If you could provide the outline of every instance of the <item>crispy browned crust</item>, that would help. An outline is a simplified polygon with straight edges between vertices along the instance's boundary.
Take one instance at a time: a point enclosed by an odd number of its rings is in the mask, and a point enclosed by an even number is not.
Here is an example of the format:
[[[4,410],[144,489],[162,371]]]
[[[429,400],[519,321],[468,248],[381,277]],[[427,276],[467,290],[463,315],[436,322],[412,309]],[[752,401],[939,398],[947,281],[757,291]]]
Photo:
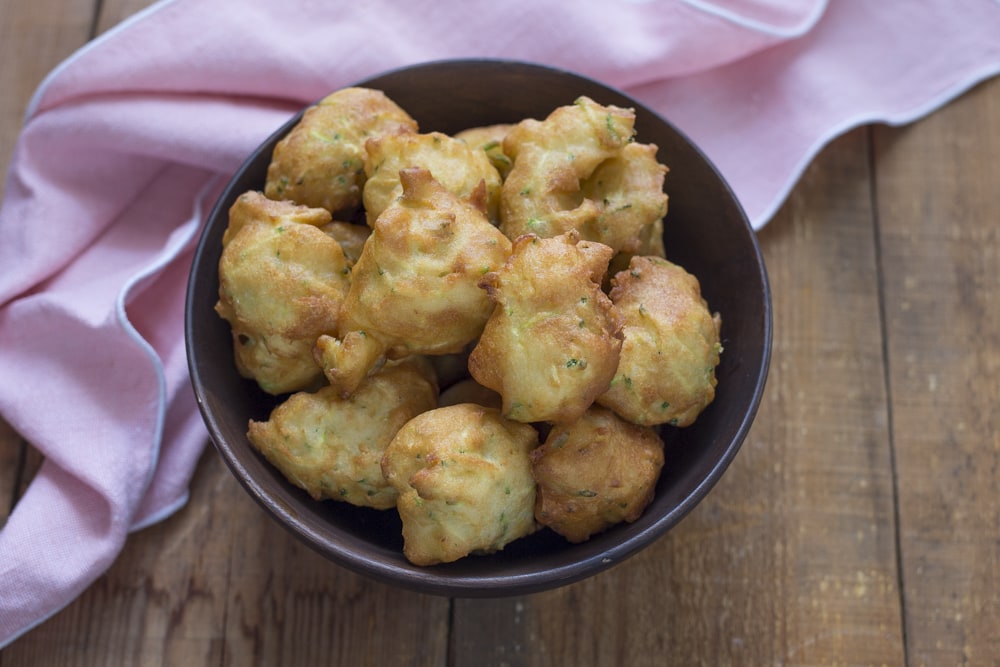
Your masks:
[[[504,416],[520,421],[570,422],[580,417],[597,397],[607,389],[617,367],[621,340],[622,321],[608,298],[600,289],[599,282],[611,257],[611,249],[603,245],[579,240],[575,231],[549,240],[526,234],[515,241],[510,259],[500,270],[484,276],[482,283],[497,306],[470,356],[469,371],[480,384],[502,395]]]
[[[313,207],[325,209],[340,217],[348,218],[360,207],[366,178],[364,164],[367,156],[365,146],[367,140],[384,134],[416,133],[418,124],[402,109],[380,91],[364,88],[346,88],[334,92],[306,111],[298,124],[275,147],[268,170],[264,192],[269,198],[292,201]]]
[[[538,486],[535,514],[538,521],[573,542],[582,542],[618,523],[635,521],[653,498],[655,485],[664,463],[663,444],[655,430],[626,422],[608,409],[595,405],[580,419],[572,424],[554,427],[543,445],[531,452],[532,472]]]
[[[701,294],[698,279],[678,265],[657,257],[634,257],[627,269],[615,275],[610,296],[625,319],[624,338],[619,367],[609,390],[598,399],[599,403],[614,410],[629,421],[646,425],[669,424],[683,427],[691,424],[714,398],[717,381],[715,374],[722,349],[720,341],[721,317],[711,312]]]

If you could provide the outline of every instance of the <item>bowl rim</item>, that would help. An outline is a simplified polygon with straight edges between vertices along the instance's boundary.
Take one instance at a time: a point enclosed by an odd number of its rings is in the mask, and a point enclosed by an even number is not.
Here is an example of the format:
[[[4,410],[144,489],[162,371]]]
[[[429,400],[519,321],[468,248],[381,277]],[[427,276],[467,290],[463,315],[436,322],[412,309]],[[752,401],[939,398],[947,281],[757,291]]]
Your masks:
[[[213,251],[209,246],[209,221],[216,219],[235,195],[235,187],[258,163],[265,151],[270,152],[274,141],[288,132],[311,104],[304,105],[251,152],[227,181],[200,228],[185,295],[185,345],[191,385],[212,444],[241,486],[269,515],[302,542],[348,570],[418,592],[458,597],[497,597],[526,594],[559,587],[599,573],[623,561],[658,539],[696,507],[719,481],[743,445],[758,412],[769,372],[773,331],[773,311],[770,286],[761,246],[744,210],[727,180],[700,147],[666,118],[631,95],[604,82],[571,70],[524,60],[497,58],[457,58],[425,61],[381,71],[339,87],[366,86],[381,79],[433,68],[473,69],[484,66],[498,66],[574,78],[629,100],[637,108],[666,125],[703,161],[736,207],[759,278],[763,300],[760,360],[749,401],[732,438],[720,456],[683,500],[642,529],[632,532],[609,547],[589,555],[570,559],[564,564],[504,575],[442,573],[441,569],[410,567],[358,554],[351,548],[352,539],[345,544],[333,543],[317,534],[252,476],[233,447],[224,436],[218,420],[208,406],[207,389],[198,367],[199,355],[194,338],[194,304],[199,270]]]

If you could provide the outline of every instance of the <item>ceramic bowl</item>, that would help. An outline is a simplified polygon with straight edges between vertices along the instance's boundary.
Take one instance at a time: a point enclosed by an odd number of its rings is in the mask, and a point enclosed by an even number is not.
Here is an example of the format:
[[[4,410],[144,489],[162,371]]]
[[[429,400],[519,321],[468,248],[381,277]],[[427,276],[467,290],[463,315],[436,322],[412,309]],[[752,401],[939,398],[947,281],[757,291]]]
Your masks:
[[[659,146],[658,158],[670,167],[665,186],[670,198],[664,234],[668,258],[696,275],[711,309],[721,312],[724,351],[717,373],[717,397],[692,426],[683,429],[663,428],[667,460],[651,504],[636,522],[615,527],[580,544],[571,544],[547,529],[509,544],[502,552],[487,556],[471,556],[453,563],[429,567],[412,566],[403,556],[400,517],[393,511],[368,510],[333,501],[317,502],[295,487],[251,448],[246,436],[248,420],[264,420],[277,402],[235,371],[229,325],[212,311],[218,297],[218,264],[230,205],[243,191],[263,188],[266,170],[275,144],[299,119],[293,118],[251,154],[230,182],[207,221],[191,269],[186,308],[187,352],[194,391],[214,445],[242,486],[280,524],[335,563],[381,581],[419,591],[459,597],[481,597],[525,594],[568,584],[614,566],[660,538],[709,493],[738,452],[754,418],[764,388],[770,353],[771,329],[770,297],[765,268],[754,232],[730,188],[702,152],[665,119],[619,91],[580,75],[535,64],[492,60],[461,60],[429,63],[389,72],[354,84],[382,90],[419,122],[420,131],[452,133],[471,127],[544,116],[584,94],[602,104],[634,108],[638,139]]]

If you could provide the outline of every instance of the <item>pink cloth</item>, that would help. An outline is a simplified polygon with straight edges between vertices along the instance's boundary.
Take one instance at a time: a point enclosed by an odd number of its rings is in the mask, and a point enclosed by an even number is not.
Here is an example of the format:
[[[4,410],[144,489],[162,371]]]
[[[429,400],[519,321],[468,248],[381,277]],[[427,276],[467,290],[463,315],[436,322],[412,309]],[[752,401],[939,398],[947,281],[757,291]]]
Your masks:
[[[300,107],[339,87],[386,69],[440,58],[484,56],[536,61],[584,73],[631,93],[669,118],[706,151],[730,182],[757,228],[774,213],[806,164],[827,141],[854,125],[877,121],[903,123],[925,114],[1000,69],[1000,4],[995,0],[837,0],[603,0],[578,0],[354,2],[172,0],[160,2],[79,51],[44,82],[33,100],[11,165],[0,220],[0,412],[46,456],[41,469],[0,532],[0,647],[64,607],[111,565],[130,531],[164,518],[184,504],[193,468],[207,441],[189,386],[183,345],[182,316],[186,273],[200,224],[226,179],[252,149]]]

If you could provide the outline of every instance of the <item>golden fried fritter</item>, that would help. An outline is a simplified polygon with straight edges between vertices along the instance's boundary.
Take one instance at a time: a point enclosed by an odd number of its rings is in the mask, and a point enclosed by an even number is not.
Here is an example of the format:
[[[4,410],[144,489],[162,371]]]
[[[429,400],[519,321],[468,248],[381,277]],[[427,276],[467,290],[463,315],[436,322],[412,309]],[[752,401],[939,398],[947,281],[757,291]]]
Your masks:
[[[529,453],[537,444],[537,434],[533,427],[504,419],[498,410],[471,404],[461,404],[432,410],[413,418],[403,426],[389,444],[382,460],[382,470],[386,479],[399,493],[397,508],[401,517],[405,557],[417,566],[454,561],[472,553],[490,553],[500,550],[509,543],[534,531],[535,482],[531,475]]]
[[[320,336],[315,353],[331,384],[347,395],[383,357],[398,358],[410,354],[457,354],[478,337],[494,306],[485,291],[477,285],[483,275],[500,267],[510,254],[511,243],[488,221],[480,208],[448,191],[424,169],[406,169],[400,172],[403,193],[378,218],[353,272],[351,287],[345,299],[338,336]]]
[[[388,444],[402,426],[414,416],[436,407],[437,393],[432,370],[424,357],[412,357],[388,364],[379,372],[368,378],[350,398],[343,399],[328,385],[314,393],[296,392],[272,411],[268,421],[249,423],[248,437],[253,446],[291,482],[318,500],[326,498],[347,502],[358,506],[386,509],[396,506],[397,491],[384,480],[381,469],[381,459]]]
[[[627,270],[619,272],[612,280],[613,288],[609,296],[625,318],[624,339],[619,366],[610,389],[596,400],[631,422],[647,425],[668,424],[682,426],[690,425],[704,408],[714,399],[716,382],[715,369],[720,360],[720,317],[711,313],[701,293],[698,279],[681,267],[658,257],[634,257]]]
[[[265,193],[269,198],[280,200],[288,199],[300,204],[326,209],[335,215],[348,217],[361,205],[365,174],[364,169],[365,143],[368,139],[388,133],[416,133],[418,124],[402,109],[380,91],[355,87],[336,91],[305,111],[301,120],[275,147],[267,174]]]
[[[666,215],[668,198],[662,189],[667,168],[656,160],[657,146],[650,144],[628,143],[614,156],[602,162],[582,185],[582,193],[585,198],[595,202],[600,212],[594,219],[584,224],[580,231],[582,238],[602,243],[611,247],[617,252],[637,253],[653,231],[652,227]]]
[[[229,225],[224,235],[224,246],[219,265],[219,300],[214,308],[230,325],[234,343],[236,365],[242,376],[255,379],[264,391],[277,394],[305,389],[322,378],[322,371],[313,358],[312,349],[318,335],[336,332],[341,305],[348,290],[350,268],[339,244],[319,229],[331,220],[328,211],[269,200],[257,192],[247,192],[231,206]]]
[[[623,321],[599,285],[613,251],[601,244],[579,240],[574,231],[548,240],[526,234],[515,241],[510,259],[497,271],[486,274],[481,283],[497,305],[469,359],[469,372],[480,384],[498,392],[503,398],[503,412],[506,417],[523,422],[545,421],[568,422],[579,418],[597,397],[606,390],[617,368]]]
[[[656,484],[664,463],[663,442],[653,429],[626,422],[610,410],[594,405],[583,417],[570,425],[554,426],[544,444],[531,452],[532,472],[538,486],[535,512],[536,520],[574,543],[582,542],[618,523],[635,521],[652,500]]]
[[[491,221],[497,220],[501,185],[501,178],[484,151],[472,147],[465,142],[439,132],[423,134],[401,134],[385,135],[367,142],[368,157],[365,164],[367,179],[363,194],[363,198],[368,224],[372,226],[377,218],[401,193],[400,170],[420,168],[431,172],[432,176],[448,191],[461,198],[473,196],[481,185],[485,184],[485,212]]]
[[[581,190],[583,182],[592,176],[602,163],[618,155],[633,137],[635,116],[632,110],[600,105],[586,97],[579,97],[574,104],[557,108],[545,120],[525,119],[509,131],[503,142],[504,152],[514,163],[504,183],[501,196],[501,229],[512,239],[529,232],[542,237],[554,237],[576,228],[585,239],[584,227],[595,222],[601,212],[600,202],[586,198]]]
[[[512,124],[497,124],[493,125],[471,128],[461,131],[454,135],[457,139],[463,140],[471,146],[484,151],[497,171],[504,180],[512,167],[512,161],[503,151],[503,142],[507,134],[513,126]]]

